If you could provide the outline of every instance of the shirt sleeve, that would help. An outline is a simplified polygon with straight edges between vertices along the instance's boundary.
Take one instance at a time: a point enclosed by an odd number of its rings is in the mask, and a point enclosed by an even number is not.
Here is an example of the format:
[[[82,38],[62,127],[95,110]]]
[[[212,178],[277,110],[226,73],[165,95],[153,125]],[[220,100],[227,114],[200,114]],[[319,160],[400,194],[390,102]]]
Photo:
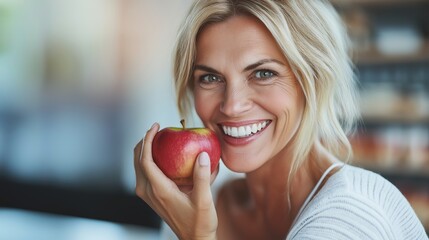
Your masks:
[[[392,184],[377,174],[366,172],[357,172],[358,176],[352,176],[351,179],[354,179],[347,188],[338,189],[323,192],[311,202],[300,217],[287,239],[381,239],[417,239],[426,240],[428,238],[422,225],[409,203],[398,189]]]

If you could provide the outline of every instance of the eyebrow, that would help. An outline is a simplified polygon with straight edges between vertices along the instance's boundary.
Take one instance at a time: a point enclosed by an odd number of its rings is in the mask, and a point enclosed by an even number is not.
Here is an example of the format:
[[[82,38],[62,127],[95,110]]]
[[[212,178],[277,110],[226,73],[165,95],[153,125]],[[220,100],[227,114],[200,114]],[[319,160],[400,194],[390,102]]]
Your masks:
[[[286,65],[282,62],[278,60],[274,59],[263,59],[247,66],[243,69],[243,72],[251,70],[256,68],[266,63],[276,63],[280,65],[284,66]],[[204,65],[198,64],[200,65],[195,65],[194,70],[200,70],[212,73],[218,74],[220,75],[221,73],[215,69]]]
[[[278,60],[274,59],[263,59],[261,60],[260,60],[255,63],[251,64],[246,67],[245,67],[243,71],[248,71],[256,68],[266,63],[276,63],[280,65],[284,66],[286,65],[282,62]]]
[[[196,65],[195,64],[194,71],[196,70],[200,70],[208,72],[213,73],[220,75],[222,74],[218,71],[210,67],[203,65]]]

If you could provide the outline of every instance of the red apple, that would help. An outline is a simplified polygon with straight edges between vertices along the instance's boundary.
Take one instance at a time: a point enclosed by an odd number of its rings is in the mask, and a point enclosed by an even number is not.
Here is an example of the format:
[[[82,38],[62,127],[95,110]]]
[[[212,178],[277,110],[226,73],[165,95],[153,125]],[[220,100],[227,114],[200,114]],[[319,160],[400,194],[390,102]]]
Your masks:
[[[182,128],[172,127],[168,127],[161,130],[155,135],[152,145],[152,153],[154,161],[166,176],[173,180],[178,185],[193,185],[193,168],[198,155],[202,152],[207,152],[210,158],[210,165],[212,174],[215,171],[219,164],[221,149],[219,141],[214,131],[207,128],[186,128],[185,125],[184,120],[181,120]]]

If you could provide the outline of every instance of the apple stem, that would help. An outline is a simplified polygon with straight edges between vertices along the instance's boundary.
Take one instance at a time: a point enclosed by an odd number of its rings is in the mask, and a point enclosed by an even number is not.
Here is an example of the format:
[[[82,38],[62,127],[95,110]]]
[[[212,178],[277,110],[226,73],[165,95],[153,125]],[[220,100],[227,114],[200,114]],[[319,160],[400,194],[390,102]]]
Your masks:
[[[185,119],[182,119],[180,122],[183,128],[184,130],[186,125],[185,124]]]

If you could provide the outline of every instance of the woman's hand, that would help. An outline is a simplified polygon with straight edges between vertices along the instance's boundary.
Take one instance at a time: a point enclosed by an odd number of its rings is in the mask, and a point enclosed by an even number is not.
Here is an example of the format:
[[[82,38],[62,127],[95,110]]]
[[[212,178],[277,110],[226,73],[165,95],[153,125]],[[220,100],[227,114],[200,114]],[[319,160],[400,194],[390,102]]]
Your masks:
[[[154,162],[152,156],[152,141],[159,128],[159,124],[154,124],[151,129],[147,132],[145,138],[137,144],[134,150],[134,164],[136,176],[136,194],[148,204],[171,228],[180,239],[216,239],[216,232],[218,222],[210,187],[211,182],[217,174],[217,170],[211,177],[210,170],[210,160],[208,154],[204,152],[200,153],[194,167],[193,179],[194,183],[192,190],[186,191],[181,191],[178,186],[163,173]]]

